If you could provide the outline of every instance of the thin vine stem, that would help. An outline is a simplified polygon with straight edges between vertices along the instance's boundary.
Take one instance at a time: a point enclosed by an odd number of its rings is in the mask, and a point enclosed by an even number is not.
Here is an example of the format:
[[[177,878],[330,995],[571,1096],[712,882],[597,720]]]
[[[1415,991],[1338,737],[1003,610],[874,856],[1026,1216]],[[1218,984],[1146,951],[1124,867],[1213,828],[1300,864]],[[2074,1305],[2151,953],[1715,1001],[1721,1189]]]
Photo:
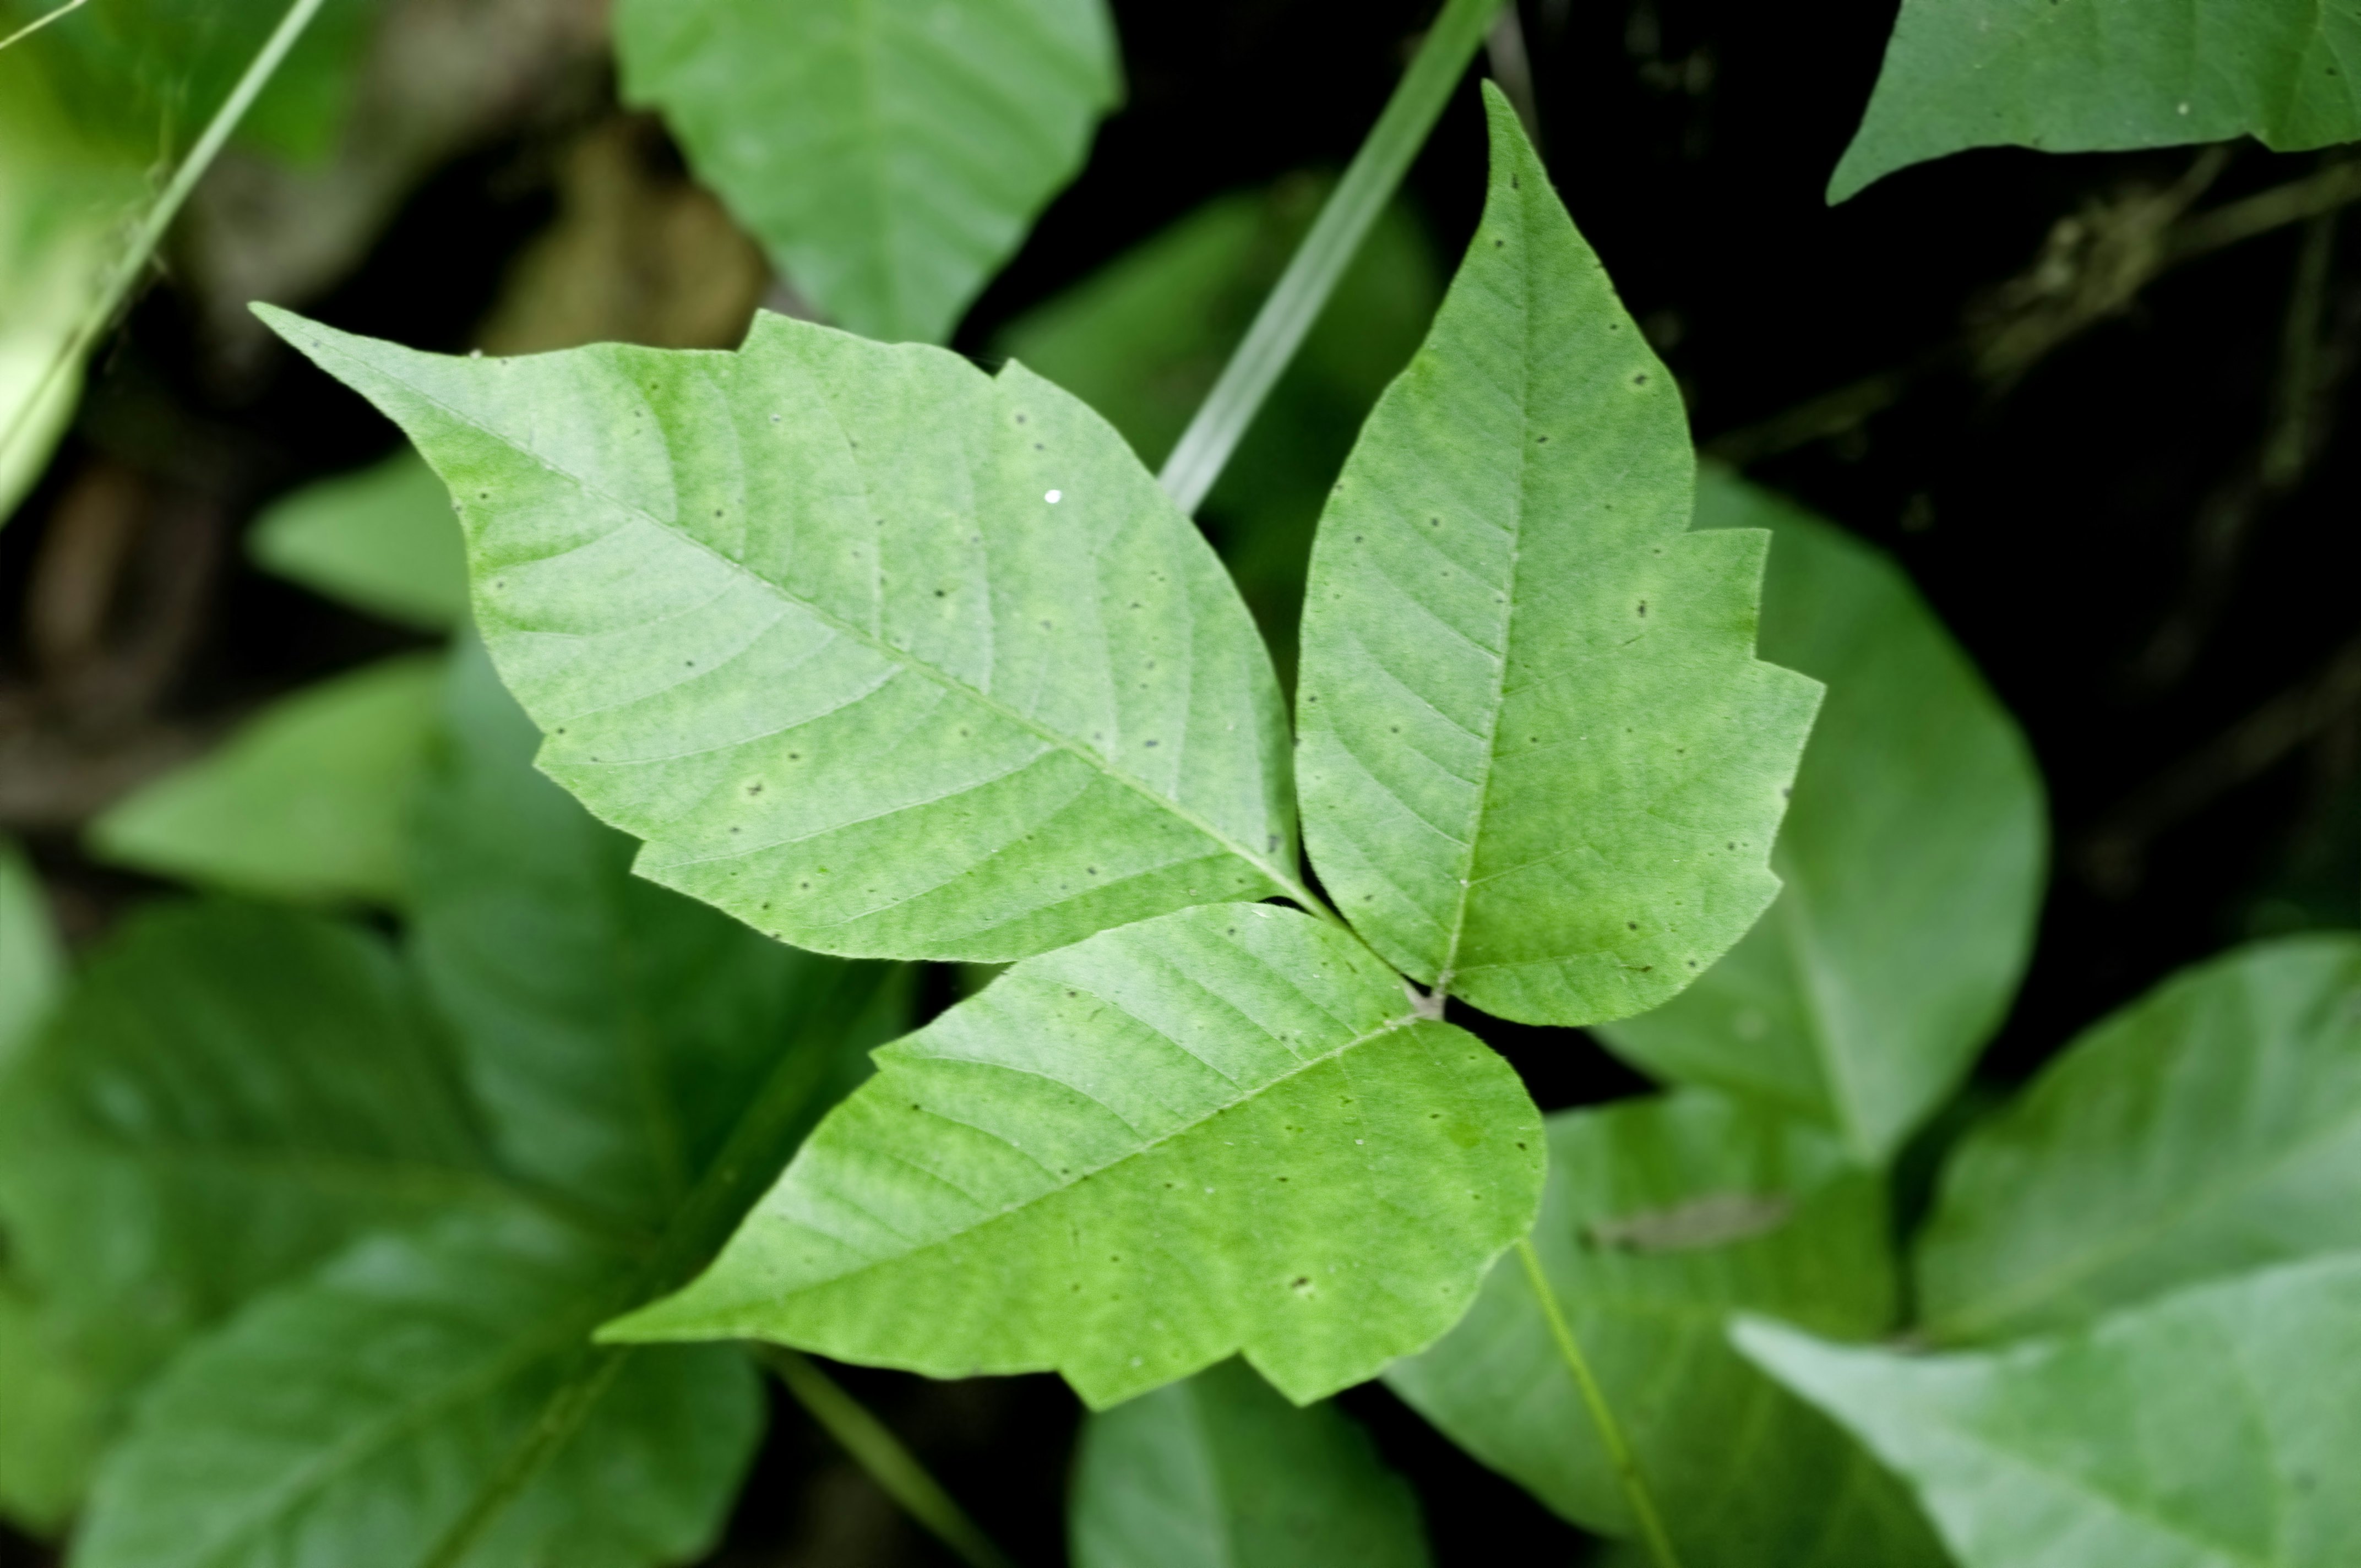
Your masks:
[[[325,0],[294,0],[177,169],[159,198],[150,208],[104,285],[0,436],[0,459],[4,459],[35,419],[61,376],[84,356],[127,297],[197,183]],[[42,19],[42,26],[72,7],[67,6]]]
[[[1641,1529],[1642,1535],[1655,1568],[1681,1568],[1679,1560],[1622,1430],[1603,1393],[1529,1238],[1521,1238],[1515,1244],[1526,1275],[1540,1303],[1558,1349],[1576,1383]]]
[[[785,1346],[757,1345],[756,1354],[801,1405],[895,1503],[972,1568],[1013,1568],[1012,1561],[983,1532],[918,1461],[873,1413],[845,1391],[809,1358]]]
[[[0,51],[17,44],[85,5],[89,0],[65,0],[63,3],[5,37],[0,37]]]
[[[1501,0],[1448,0],[1372,128],[1162,468],[1159,481],[1182,511],[1192,514],[1213,487],[1270,390],[1321,312],[1374,222],[1389,202],[1483,39]]]

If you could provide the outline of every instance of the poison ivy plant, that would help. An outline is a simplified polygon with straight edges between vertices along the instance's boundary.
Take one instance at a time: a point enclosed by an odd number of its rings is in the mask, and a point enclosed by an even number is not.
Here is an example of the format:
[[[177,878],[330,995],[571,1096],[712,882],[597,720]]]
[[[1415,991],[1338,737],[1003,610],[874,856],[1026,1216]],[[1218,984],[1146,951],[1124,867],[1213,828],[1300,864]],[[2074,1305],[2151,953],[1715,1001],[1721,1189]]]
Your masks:
[[[1150,468],[1162,464],[1308,225],[1325,182],[1297,176],[1258,192],[1236,192],[1204,205],[1008,326],[996,341],[1002,350],[1088,402],[1113,423]],[[1307,558],[1323,501],[1370,407],[1415,351],[1441,300],[1441,270],[1420,225],[1400,203],[1382,214],[1196,516],[1216,546],[1268,641],[1283,681],[1291,678]]]
[[[2064,1327],[2177,1286],[2316,1253],[2361,1248],[2361,937],[2324,934],[2251,946],[2182,974],[2090,1030],[2006,1108],[1974,1127],[1952,1153],[1916,1255],[1919,1294],[1928,1336],[1946,1341],[1987,1339]]]
[[[795,287],[846,328],[875,338],[944,341],[983,283],[1013,253],[1036,213],[1079,170],[1096,122],[1122,94],[1114,29],[1102,0],[978,0],[919,6],[869,4],[866,0],[622,0],[615,23],[626,100],[663,111],[698,175],[718,192]]]
[[[1608,1026],[1601,1035],[1619,1053],[1661,1077],[1735,1091],[1831,1126],[1854,1159],[1878,1166],[1954,1086],[2006,1011],[2031,948],[2041,891],[2046,831],[2040,782],[2025,739],[1896,566],[1878,552],[1741,479],[1709,467],[1698,490],[1697,528],[1768,528],[1775,542],[1763,590],[1763,656],[1827,683],[1828,697],[1807,744],[1771,861],[1784,886],[1763,919],[1697,984],[1662,1008]]]
[[[2295,0],[1905,0],[1864,122],[1830,180],[1828,200],[1839,203],[1895,169],[1972,148],[2013,144],[2055,152],[2114,150],[2252,137],[2286,152],[2361,138],[2361,93],[2351,71],[2361,52],[2361,17],[2345,5]]]
[[[281,499],[258,518],[248,539],[249,554],[263,569],[390,620],[428,631],[445,631],[461,623],[467,613],[467,577],[463,549],[447,489],[412,451],[408,448],[370,468],[318,482]]]
[[[1092,1417],[1084,1426],[1076,1463],[1070,1534],[1075,1568],[1293,1568],[1305,1563],[1350,1563],[1369,1568],[1422,1568],[1430,1562],[1416,1498],[1353,1421],[1328,1405],[1294,1409],[1242,1363],[1228,1362]]]
[[[2176,1568],[2333,1568],[2361,1552],[2361,1497],[2344,1482],[2361,1440],[2361,1410],[2342,1371],[2361,1359],[2361,1259],[2349,1255],[2296,1264],[2188,1290],[2059,1336],[1985,1354],[1922,1357],[1826,1344],[1789,1328],[1751,1321],[1734,1333],[1745,1354],[1846,1424],[1916,1487],[1962,1568],[2080,1568],[2097,1563]]]
[[[687,1290],[610,1326],[611,1340],[766,1336],[849,1358],[940,1373],[1055,1368],[1101,1407],[1239,1353],[1299,1402],[1362,1379],[1445,1331],[1532,1214],[1542,1178],[1538,1120],[1512,1070],[1413,992],[1304,886],[1294,848],[1285,730],[1268,661],[1207,549],[1103,421],[1018,365],[988,378],[957,357],[765,316],[735,355],[600,347],[515,361],[423,356],[267,311],[281,334],[395,417],[453,489],[467,531],[476,616],[500,672],[544,731],[543,769],[645,844],[636,867],[780,937],[831,951],[1024,962],[879,1058],[880,1074],[829,1116],[712,1268]],[[1488,922],[1455,970],[1478,1004],[1574,993],[1559,969],[1605,973],[1593,937],[1644,914],[1666,973],[1607,979],[1561,1014],[1594,1017],[1669,994],[1729,942],[1775,886],[1763,863],[1817,687],[1751,659],[1759,537],[1686,534],[1688,446],[1645,350],[1494,93],[1495,173],[1484,225],[1422,357],[1389,396],[1407,440],[1433,398],[1422,368],[1506,351],[1550,389],[1539,410],[1479,400],[1503,428],[1462,422],[1486,451],[1587,426],[1589,443],[1637,442],[1632,466],[1531,459],[1544,480],[1456,515],[1471,528],[1516,524],[1533,568],[1498,590],[1524,611],[1566,607],[1595,581],[1617,602],[1573,626],[1500,649],[1491,694],[1519,675],[1502,745],[1523,793],[1481,815],[1506,850],[1579,830],[1615,851],[1585,897],[1558,872],[1548,900],[1467,900]],[[1628,798],[1538,762],[1613,721]],[[1350,474],[1322,537],[1349,540],[1378,479]],[[1422,864],[1421,899],[1455,899],[1461,866]],[[1620,685],[1590,678],[1598,636],[1653,647],[1611,655]],[[1345,709],[1398,700],[1336,683],[1325,697]],[[1658,619],[1634,634],[1623,589],[1653,598]],[[1559,303],[1510,322],[1499,291]],[[1416,738],[1374,742],[1390,766],[1415,759]],[[1595,385],[1560,367],[1606,354]],[[1549,975],[1508,977],[1532,949]],[[1248,904],[1288,896],[1310,914]]]
[[[1497,1263],[1472,1312],[1435,1346],[1389,1370],[1388,1384],[1455,1442],[1571,1520],[1609,1536],[1632,1536],[1638,1526],[1537,1291],[1545,1282],[1597,1376],[1686,1568],[1774,1563],[1784,1568],[1892,1568],[1945,1561],[1907,1494],[1839,1429],[1747,1364],[1723,1342],[1725,1319],[1735,1309],[1773,1313],[1836,1339],[1869,1339],[1892,1328],[1896,1300],[1882,1181],[1853,1165],[1830,1135],[1766,1109],[1698,1090],[1549,1118],[1550,1184],[1532,1238],[1543,1281],[1514,1257]]]
[[[400,656],[307,687],[269,707],[212,754],[148,784],[106,810],[90,827],[86,839],[94,856],[115,863],[246,894],[305,901],[356,900],[398,905],[407,898],[406,828],[433,732],[444,664],[436,655]]]

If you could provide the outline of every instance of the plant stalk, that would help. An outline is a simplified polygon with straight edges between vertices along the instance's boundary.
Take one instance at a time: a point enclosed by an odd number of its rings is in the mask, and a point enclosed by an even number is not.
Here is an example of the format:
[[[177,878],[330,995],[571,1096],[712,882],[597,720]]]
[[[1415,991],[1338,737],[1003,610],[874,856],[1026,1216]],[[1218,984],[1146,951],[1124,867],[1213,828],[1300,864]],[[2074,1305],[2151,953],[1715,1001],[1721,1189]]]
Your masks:
[[[64,0],[61,4],[0,39],[0,51],[12,47],[86,4],[88,0]]]
[[[0,436],[0,457],[6,455],[68,367],[81,360],[123,304],[200,179],[324,4],[324,0],[294,0],[210,121],[146,216],[104,285]],[[33,25],[43,26],[74,7],[67,5]]]
[[[1185,514],[1201,505],[1394,192],[1479,47],[1502,0],[1448,0],[1371,130],[1163,466],[1159,481]]]
[[[1560,1353],[1576,1383],[1636,1519],[1654,1568],[1680,1568],[1680,1563],[1625,1436],[1585,1355],[1529,1238],[1520,1238],[1516,1247],[1530,1282],[1540,1303]]]
[[[808,1357],[781,1345],[755,1345],[755,1353],[802,1406],[896,1504],[972,1568],[1014,1568],[1011,1560],[983,1532],[917,1460],[873,1413],[849,1395]]]

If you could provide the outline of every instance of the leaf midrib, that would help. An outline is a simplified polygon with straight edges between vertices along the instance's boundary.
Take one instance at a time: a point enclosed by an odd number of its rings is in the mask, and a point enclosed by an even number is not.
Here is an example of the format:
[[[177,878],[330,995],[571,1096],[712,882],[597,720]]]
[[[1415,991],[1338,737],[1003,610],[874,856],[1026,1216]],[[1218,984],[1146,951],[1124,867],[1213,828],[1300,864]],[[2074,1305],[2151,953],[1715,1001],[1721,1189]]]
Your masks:
[[[865,1261],[856,1267],[794,1288],[793,1294],[834,1287],[933,1251],[1099,1179],[1175,1141],[1193,1134],[1227,1113],[1271,1092],[1301,1074],[1337,1059],[1366,1044],[1424,1020],[1415,1012],[1396,1016],[1316,1056],[1298,1059],[1297,1065],[1214,1105],[1194,1118],[1059,1185],[1004,1206],[956,1230],[892,1254]],[[1002,1143],[1038,1166],[1041,1162],[997,1134],[930,1110],[927,1113]],[[1077,1093],[1074,1086],[1038,1071],[993,1063],[1004,1070],[1039,1077]],[[1091,991],[1092,997],[1118,1007],[1116,1001]],[[1192,1057],[1177,1040],[1170,1043]]]
[[[1163,794],[1070,737],[1063,736],[999,699],[784,587],[677,526],[613,495],[505,432],[492,429],[466,415],[398,371],[371,365],[313,333],[309,323],[286,317],[287,323],[309,337],[317,349],[359,367],[362,381],[376,374],[396,380],[407,392],[437,409],[454,422],[496,442],[560,475],[581,489],[697,551],[782,603],[804,612],[889,661],[977,705],[1129,789],[1167,814],[1176,817],[1266,876],[1308,912],[1334,922],[1325,906],[1300,881],[1239,842],[1175,798]]]

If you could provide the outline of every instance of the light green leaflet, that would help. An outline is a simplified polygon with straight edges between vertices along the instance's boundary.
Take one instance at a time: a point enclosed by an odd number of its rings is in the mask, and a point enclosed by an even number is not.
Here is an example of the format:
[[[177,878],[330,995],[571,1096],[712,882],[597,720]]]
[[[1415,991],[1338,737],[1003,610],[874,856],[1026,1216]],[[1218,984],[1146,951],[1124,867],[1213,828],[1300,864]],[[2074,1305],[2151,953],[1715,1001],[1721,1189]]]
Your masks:
[[[256,1293],[308,1268],[362,1228],[413,1223],[500,1197],[504,1188],[483,1149],[445,1044],[391,953],[370,935],[288,910],[223,904],[144,910],[93,960],[38,1047],[0,1083],[0,1219],[26,1279],[71,1327],[76,1345],[116,1389],[132,1387],[189,1337]]]
[[[14,841],[0,837],[0,1069],[30,1041],[31,1036],[55,1000],[64,979],[64,960],[41,885]]]
[[[2182,1284],[2317,1253],[2361,1246],[2361,937],[2320,935],[2253,945],[2178,976],[2089,1031],[2005,1109],[1972,1129],[1953,1152],[1918,1249],[1917,1273],[1927,1332],[1941,1340],[1987,1339],[2067,1325]]]
[[[1698,528],[1768,527],[1774,537],[1763,599],[1763,654],[1827,684],[1828,696],[1809,740],[1771,860],[1784,887],[1765,916],[1692,988],[1663,1007],[1600,1031],[1615,1050],[1657,1075],[1754,1096],[1834,1127],[1856,1160],[1880,1165],[1959,1080],[2004,1014],[2030,952],[2041,893],[2047,825],[2039,779],[2025,739],[1895,565],[1877,551],[1731,476],[1708,467],[1699,487]]]
[[[1021,964],[923,1030],[876,1053],[878,1075],[829,1116],[704,1278],[606,1331],[616,1339],[759,1337],[938,1376],[1060,1370],[1093,1409],[1111,1405],[1239,1353],[1299,1404],[1372,1376],[1392,1358],[1419,1350],[1458,1320],[1491,1261],[1530,1226],[1543,1175],[1539,1118],[1511,1069],[1463,1030],[1411,1015],[1400,981],[1335,926],[1268,905],[1201,907],[1114,931]]]
[[[266,310],[283,335],[394,416],[455,491],[468,534],[477,619],[503,677],[549,738],[540,764],[602,817],[648,841],[636,869],[800,947],[858,955],[1000,960],[1053,948],[1108,927],[1193,905],[1296,893],[1285,723],[1267,652],[1216,559],[1110,428],[1071,396],[1014,365],[994,378],[941,349],[888,346],[766,314],[734,355],[601,346],[521,359],[445,358],[359,338]]]
[[[444,668],[437,655],[403,655],[306,687],[265,709],[212,754],[150,783],[102,814],[87,830],[90,851],[104,861],[237,892],[309,902],[355,900],[398,905],[408,897],[404,839],[433,729]]]
[[[662,1347],[605,1361],[587,1384],[568,1387],[583,1363],[601,1360],[586,1336],[614,1288],[614,1258],[543,1218],[518,1213],[451,1221],[422,1236],[365,1240],[313,1277],[264,1299],[177,1362],[143,1402],[130,1432],[102,1470],[74,1557],[78,1568],[347,1568],[445,1561],[475,1568],[544,1563],[572,1568],[642,1568],[696,1558],[710,1545],[752,1456],[763,1425],[760,1391],[751,1362],[726,1347]],[[483,1493],[547,1423],[557,1425],[560,1444],[463,1554],[438,1556]]]
[[[2361,137],[2361,15],[2343,0],[1905,0],[1864,122],[1830,181],[1828,199],[1839,203],[1895,169],[1971,148],[2012,144],[2057,152],[2126,149],[2254,136],[2276,150],[2294,151]]]
[[[625,99],[663,111],[698,176],[719,193],[793,285],[849,330],[888,340],[944,341],[981,286],[1016,249],[1038,211],[1081,167],[1097,121],[1122,95],[1114,31],[1103,0],[933,0],[920,5],[832,0],[621,0],[615,21]]]
[[[1752,1321],[1734,1330],[1745,1353],[1848,1425],[1916,1488],[1961,1568],[2341,1568],[2361,1559],[2361,1490],[2350,1485],[2361,1429],[2351,1369],[2361,1363],[2361,1258],[2347,1255],[2267,1270],[2189,1290],[2063,1336],[1993,1353],[1923,1358],[1827,1345],[1786,1328]]]
[[[315,483],[277,502],[258,520],[247,544],[256,563],[270,572],[391,620],[438,632],[462,622],[468,608],[465,552],[448,491],[413,450],[407,448],[370,468]]]
[[[1425,345],[1372,412],[1320,525],[1306,596],[1297,714],[1307,844],[1323,882],[1356,929],[1399,968],[1498,1015],[1532,1024],[1583,1025],[1641,1012],[1675,994],[1743,935],[1778,890],[1766,860],[1819,692],[1815,683],[1752,657],[1765,534],[1688,532],[1694,465],[1680,396],[1560,204],[1505,99],[1487,85],[1494,159],[1486,214]]]
[[[447,706],[448,740],[420,801],[412,950],[432,993],[460,1036],[462,1063],[508,1165],[626,1229],[660,1230],[709,1166],[774,1062],[801,1065],[810,1120],[866,1076],[862,1054],[835,1044],[887,981],[884,966],[852,965],[784,947],[717,911],[629,874],[631,840],[600,824],[529,764],[537,735],[470,639],[455,653]],[[899,984],[888,984],[887,1013],[898,1013]],[[788,1145],[753,1183],[767,1186]],[[858,1043],[873,1044],[895,1032],[890,1023]]]
[[[1088,1419],[1076,1462],[1070,1535],[1074,1568],[1302,1568],[1314,1563],[1369,1568],[1424,1568],[1430,1561],[1414,1494],[1381,1461],[1365,1432],[1330,1405],[1294,1409],[1242,1363],[1232,1360]]]
[[[1841,1431],[1746,1364],[1723,1340],[1727,1314],[1741,1308],[1779,1314],[1838,1338],[1871,1337],[1892,1326],[1894,1283],[1881,1183],[1850,1164],[1828,1134],[1740,1102],[1694,1091],[1550,1117],[1550,1185],[1533,1242],[1552,1287],[1625,1431],[1686,1568],[1935,1568],[1944,1561],[1907,1495]],[[1578,1525],[1617,1536],[1635,1530],[1628,1504],[1523,1268],[1511,1257],[1496,1266],[1473,1311],[1434,1347],[1389,1371],[1388,1384],[1455,1441]]]

